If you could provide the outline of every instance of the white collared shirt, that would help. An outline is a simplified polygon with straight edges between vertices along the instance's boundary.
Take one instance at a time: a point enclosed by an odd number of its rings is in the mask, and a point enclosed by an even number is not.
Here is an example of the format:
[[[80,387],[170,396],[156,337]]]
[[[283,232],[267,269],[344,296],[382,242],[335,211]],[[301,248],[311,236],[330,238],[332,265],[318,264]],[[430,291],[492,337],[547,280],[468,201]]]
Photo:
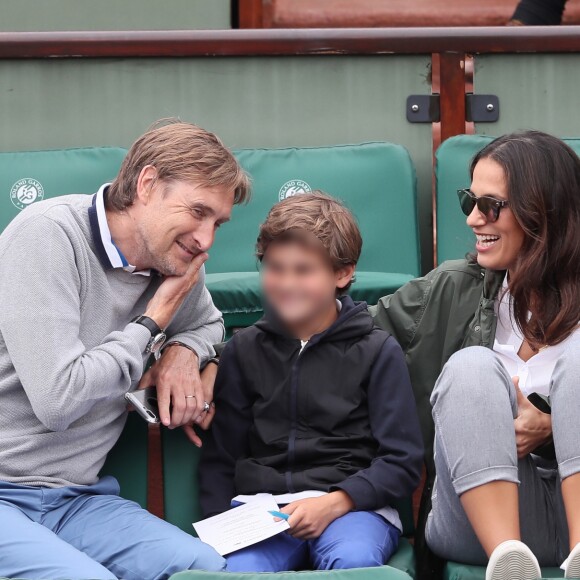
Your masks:
[[[141,270],[137,271],[135,266],[129,264],[127,260],[120,250],[113,242],[107,220],[104,199],[104,193],[106,189],[111,184],[107,183],[100,187],[96,195],[95,204],[100,236],[104,249],[110,262],[112,268],[121,268],[130,273],[140,275],[147,276],[151,276],[151,270]]]
[[[526,397],[532,393],[536,393],[546,397],[550,395],[551,378],[557,361],[573,340],[577,340],[580,346],[580,338],[579,327],[577,327],[573,334],[557,345],[546,347],[526,361],[521,359],[517,354],[523,343],[523,337],[514,320],[506,278],[503,285],[501,300],[496,301],[497,327],[493,349],[496,353],[510,375],[519,377],[519,388]]]

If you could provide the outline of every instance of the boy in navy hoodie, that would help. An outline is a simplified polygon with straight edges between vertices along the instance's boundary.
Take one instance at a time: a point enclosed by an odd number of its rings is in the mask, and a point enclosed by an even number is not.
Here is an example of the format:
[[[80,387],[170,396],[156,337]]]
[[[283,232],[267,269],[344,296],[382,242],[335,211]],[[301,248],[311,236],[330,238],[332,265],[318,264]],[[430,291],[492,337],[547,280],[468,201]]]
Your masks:
[[[339,202],[321,192],[290,197],[273,207],[260,230],[256,252],[261,263],[262,287],[267,306],[265,316],[253,326],[237,333],[221,355],[215,389],[216,416],[202,455],[200,474],[202,507],[207,517],[228,510],[236,494],[253,495],[260,493],[285,494],[280,510],[289,515],[289,531],[227,556],[229,571],[268,572],[307,569],[328,569],[381,566],[396,550],[402,526],[393,502],[410,496],[419,482],[423,452],[419,425],[404,355],[394,338],[374,325],[365,303],[356,303],[343,293],[351,286],[363,242],[353,215]]]

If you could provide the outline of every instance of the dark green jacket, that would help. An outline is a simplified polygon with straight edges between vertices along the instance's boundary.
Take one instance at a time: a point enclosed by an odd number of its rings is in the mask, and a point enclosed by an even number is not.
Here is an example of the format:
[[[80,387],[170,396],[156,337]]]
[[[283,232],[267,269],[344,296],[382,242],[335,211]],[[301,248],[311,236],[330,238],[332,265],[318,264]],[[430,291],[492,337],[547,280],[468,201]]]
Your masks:
[[[447,261],[425,276],[407,283],[392,295],[381,298],[378,304],[369,308],[377,325],[392,334],[400,344],[405,354],[416,399],[424,439],[427,470],[430,479],[434,476],[433,455],[434,430],[429,399],[434,385],[444,365],[453,353],[465,347],[477,345],[492,348],[495,335],[496,323],[494,304],[506,273],[486,270],[475,263],[471,263],[466,260]]]

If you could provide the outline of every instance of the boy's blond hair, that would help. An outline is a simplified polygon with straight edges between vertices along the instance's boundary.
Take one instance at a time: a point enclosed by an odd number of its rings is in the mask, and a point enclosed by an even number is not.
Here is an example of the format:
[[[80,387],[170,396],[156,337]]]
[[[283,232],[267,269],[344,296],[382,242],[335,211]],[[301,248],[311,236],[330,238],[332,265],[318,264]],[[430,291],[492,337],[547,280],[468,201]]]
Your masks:
[[[341,202],[320,190],[316,190],[311,193],[294,195],[276,204],[270,211],[265,221],[261,226],[256,247],[256,254],[259,260],[262,260],[268,248],[272,243],[299,239],[305,241],[309,238],[316,238],[327,254],[334,271],[348,265],[356,265],[360,256],[362,247],[362,238],[354,216]],[[351,286],[351,282],[340,291],[345,291]]]
[[[192,181],[204,187],[217,187],[234,192],[234,205],[250,200],[250,180],[233,155],[216,135],[198,126],[175,119],[165,119],[159,121],[133,144],[123,162],[119,174],[110,186],[106,198],[107,205],[110,209],[122,210],[133,204],[136,195],[138,178],[142,169],[148,165],[154,166],[157,171],[157,180],[168,182],[174,180]]]

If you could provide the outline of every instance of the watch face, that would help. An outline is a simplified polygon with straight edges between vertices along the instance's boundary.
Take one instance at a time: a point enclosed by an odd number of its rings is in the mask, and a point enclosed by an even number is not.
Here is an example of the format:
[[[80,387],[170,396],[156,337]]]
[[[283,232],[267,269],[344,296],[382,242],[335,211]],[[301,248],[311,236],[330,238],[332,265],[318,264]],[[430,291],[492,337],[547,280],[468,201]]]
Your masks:
[[[162,332],[152,337],[149,344],[148,349],[152,354],[156,354],[161,348],[166,340],[166,334]]]

